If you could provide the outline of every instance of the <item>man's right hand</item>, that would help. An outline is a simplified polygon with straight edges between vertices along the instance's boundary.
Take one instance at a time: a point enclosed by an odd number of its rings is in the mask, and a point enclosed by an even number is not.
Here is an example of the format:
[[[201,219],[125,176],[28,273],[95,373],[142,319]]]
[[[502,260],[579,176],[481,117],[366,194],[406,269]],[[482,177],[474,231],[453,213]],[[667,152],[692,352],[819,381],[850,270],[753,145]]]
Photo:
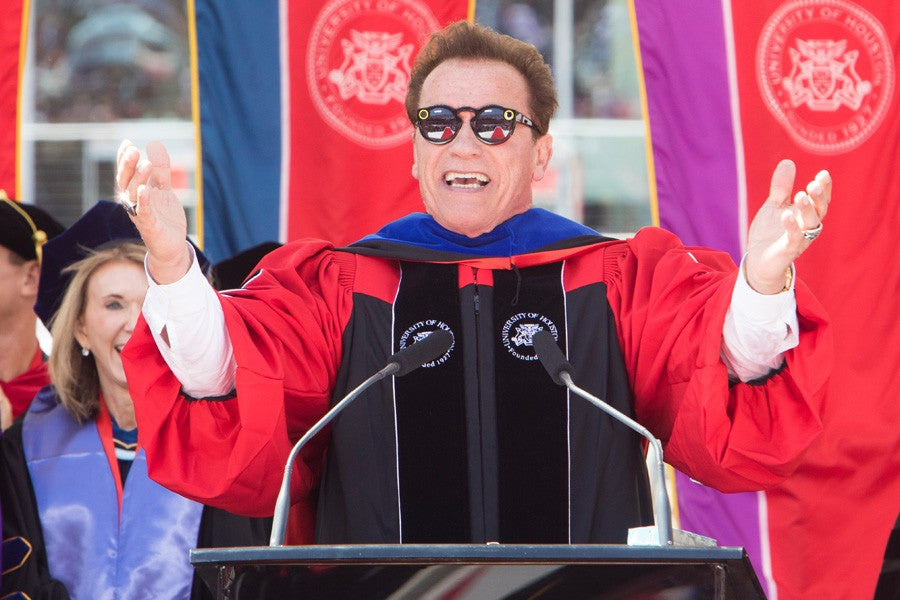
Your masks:
[[[122,202],[129,201],[136,211],[131,218],[141,235],[148,250],[148,268],[154,280],[160,284],[167,284],[178,280],[189,270],[192,260],[190,251],[186,242],[187,234],[187,224],[184,208],[171,187],[171,167],[169,154],[160,142],[150,142],[147,147],[147,157],[142,159],[139,149],[127,139],[120,145],[117,155],[116,186],[118,199]]]

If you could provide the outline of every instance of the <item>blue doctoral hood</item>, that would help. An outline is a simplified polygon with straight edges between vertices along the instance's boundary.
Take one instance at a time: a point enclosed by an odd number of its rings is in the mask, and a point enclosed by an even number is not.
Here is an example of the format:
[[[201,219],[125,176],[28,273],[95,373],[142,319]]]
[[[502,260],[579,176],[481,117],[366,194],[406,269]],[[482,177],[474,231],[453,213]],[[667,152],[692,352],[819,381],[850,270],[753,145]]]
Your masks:
[[[587,236],[595,237],[600,235],[592,229],[543,209],[533,208],[507,220],[490,232],[471,238],[451,231],[438,224],[430,215],[423,213],[414,213],[390,223],[374,234],[364,237],[352,246],[379,246],[385,244],[403,244],[436,251],[479,256],[513,256],[528,253],[569,239]]]

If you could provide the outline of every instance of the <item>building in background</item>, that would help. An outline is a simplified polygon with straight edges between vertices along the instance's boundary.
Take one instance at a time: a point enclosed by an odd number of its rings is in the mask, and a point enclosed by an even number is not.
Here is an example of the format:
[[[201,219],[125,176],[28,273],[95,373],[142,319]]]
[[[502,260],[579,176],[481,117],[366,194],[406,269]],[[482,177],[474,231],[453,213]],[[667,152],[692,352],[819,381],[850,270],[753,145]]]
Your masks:
[[[182,0],[115,2],[96,0],[32,0],[22,106],[22,197],[48,210],[68,226],[98,200],[112,198],[115,152],[122,139],[128,135],[141,145],[152,139],[166,139],[174,159],[174,178],[190,217],[192,229],[196,228],[194,183],[195,161],[194,129],[191,112],[191,76],[189,62],[187,4]]]
[[[125,136],[140,146],[153,139],[165,140],[173,158],[173,177],[188,212],[190,231],[197,232],[196,158],[195,135],[191,109],[191,81],[187,3],[182,0],[115,2],[99,0],[33,0],[24,88],[22,139],[22,196],[50,211],[68,225],[98,200],[112,198],[115,150]],[[631,28],[627,0],[477,0],[476,20],[536,45],[551,62],[560,96],[560,110],[550,129],[555,139],[555,153],[548,176],[535,187],[536,203],[611,234],[633,231],[653,221],[648,190],[645,142]]]

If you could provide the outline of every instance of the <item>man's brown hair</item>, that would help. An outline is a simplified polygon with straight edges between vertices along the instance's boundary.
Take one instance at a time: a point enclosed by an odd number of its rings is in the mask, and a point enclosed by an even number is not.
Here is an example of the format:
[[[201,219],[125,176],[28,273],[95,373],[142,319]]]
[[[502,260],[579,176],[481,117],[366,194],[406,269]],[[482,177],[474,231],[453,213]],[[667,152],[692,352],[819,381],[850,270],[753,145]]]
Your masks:
[[[546,133],[551,119],[558,105],[556,92],[550,68],[533,45],[500,33],[482,25],[462,20],[434,33],[418,54],[412,66],[409,87],[406,97],[405,106],[409,119],[414,123],[424,80],[440,64],[447,60],[453,59],[498,61],[511,65],[523,75],[529,89],[530,103],[526,115],[534,121],[541,134]]]

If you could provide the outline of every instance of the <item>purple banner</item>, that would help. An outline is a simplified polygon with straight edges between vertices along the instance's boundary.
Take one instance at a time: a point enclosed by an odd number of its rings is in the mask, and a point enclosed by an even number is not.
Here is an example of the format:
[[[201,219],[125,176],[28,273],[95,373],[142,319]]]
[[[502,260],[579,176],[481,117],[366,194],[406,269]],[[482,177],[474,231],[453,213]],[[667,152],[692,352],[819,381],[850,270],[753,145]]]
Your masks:
[[[653,0],[634,0],[648,109],[661,226],[678,234],[686,244],[707,246],[729,252],[737,262],[741,253],[741,220],[739,216],[741,201],[735,144],[732,124],[726,44],[721,3],[717,0],[700,0],[688,3]]]

